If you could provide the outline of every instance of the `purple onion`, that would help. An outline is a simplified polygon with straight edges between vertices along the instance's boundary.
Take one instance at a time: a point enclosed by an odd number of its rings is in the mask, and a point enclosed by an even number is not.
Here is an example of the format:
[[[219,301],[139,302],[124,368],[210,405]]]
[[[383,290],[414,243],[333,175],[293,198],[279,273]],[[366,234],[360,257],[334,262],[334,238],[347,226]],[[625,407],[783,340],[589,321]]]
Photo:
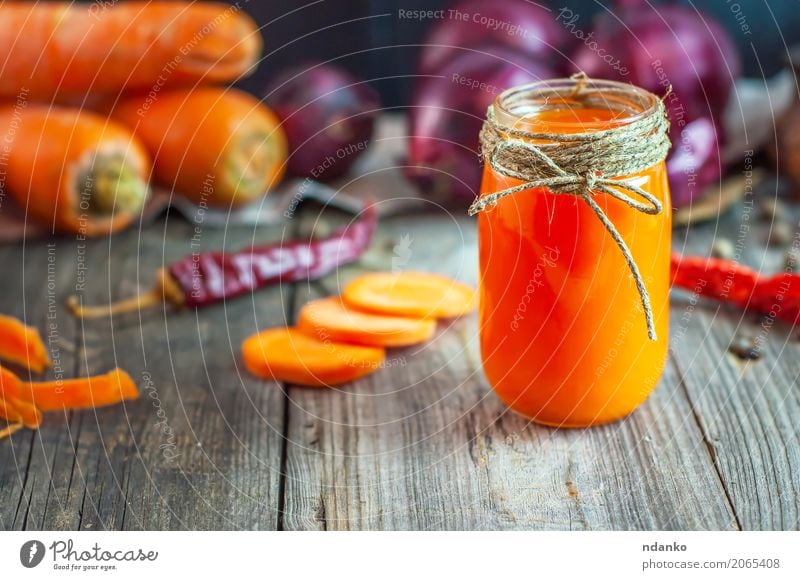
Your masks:
[[[502,90],[514,86],[552,77],[551,70],[535,61],[502,48],[496,48],[492,54],[470,52],[462,54],[443,68],[437,76],[422,79],[412,99],[410,114],[410,131],[407,176],[437,201],[462,203],[473,199],[477,194],[481,177],[481,163],[479,157],[479,132],[488,107]]]
[[[374,121],[381,105],[376,92],[366,84],[361,82],[342,68],[327,64],[311,65],[287,69],[271,82],[265,91],[265,101],[281,120],[289,143],[290,155],[288,162],[288,173],[295,176],[310,176],[320,181],[328,181],[346,173],[353,163],[365,151],[372,136]]]
[[[433,23],[429,28],[419,60],[418,73],[424,75],[435,74],[456,58],[464,54],[465,49],[491,52],[497,47],[509,49],[527,57],[548,64],[555,62],[559,49],[563,47],[567,38],[566,30],[555,20],[556,12],[524,0],[466,0],[443,10],[443,19]]]

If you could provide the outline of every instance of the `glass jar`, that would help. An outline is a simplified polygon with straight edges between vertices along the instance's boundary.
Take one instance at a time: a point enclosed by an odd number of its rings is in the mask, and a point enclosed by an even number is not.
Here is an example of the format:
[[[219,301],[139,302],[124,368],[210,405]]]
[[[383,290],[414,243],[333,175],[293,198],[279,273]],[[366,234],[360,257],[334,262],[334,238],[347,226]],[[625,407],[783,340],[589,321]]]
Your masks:
[[[665,165],[663,160],[638,173],[622,177],[661,201],[661,211],[654,215],[646,214],[607,194],[595,191],[591,196],[619,233],[638,268],[649,299],[655,336],[649,336],[640,293],[624,254],[592,207],[578,195],[558,194],[544,187],[520,190],[478,214],[480,285],[480,343],[484,371],[495,392],[507,406],[537,422],[558,427],[582,427],[614,421],[630,413],[648,397],[661,376],[667,355],[671,226],[671,206]],[[532,133],[565,135],[621,128],[648,115],[664,114],[656,95],[630,85],[608,81],[565,79],[539,82],[504,91],[493,104],[494,119],[498,125]],[[486,162],[480,196],[491,194],[524,183],[497,172]]]

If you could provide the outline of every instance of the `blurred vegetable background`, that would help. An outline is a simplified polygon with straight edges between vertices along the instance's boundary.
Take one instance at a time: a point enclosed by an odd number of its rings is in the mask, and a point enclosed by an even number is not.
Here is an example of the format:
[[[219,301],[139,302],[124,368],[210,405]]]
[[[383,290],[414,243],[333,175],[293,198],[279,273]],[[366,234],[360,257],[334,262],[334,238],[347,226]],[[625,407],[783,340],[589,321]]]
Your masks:
[[[9,171],[4,183],[25,215],[56,231],[101,235],[130,224],[146,207],[151,185],[167,193],[169,200],[228,210],[261,200],[284,176],[343,184],[359,173],[358,161],[371,153],[381,117],[403,116],[407,132],[402,153],[390,160],[416,196],[455,208],[465,208],[479,188],[478,133],[486,108],[504,88],[537,80],[566,76],[577,71],[640,85],[664,97],[671,117],[673,150],[667,162],[675,209],[721,200],[722,179],[747,151],[770,150],[758,163],[775,165],[797,156],[790,120],[797,105],[787,46],[800,41],[800,13],[788,3],[766,8],[757,0],[732,3],[671,0],[545,0],[355,1],[343,7],[331,2],[249,3],[240,7],[222,2],[2,3],[0,50],[6,57],[0,76],[3,122],[9,135]],[[38,142],[47,140],[47,171],[29,157]],[[41,106],[63,121],[23,122]],[[97,128],[107,125],[119,133],[112,139]]]

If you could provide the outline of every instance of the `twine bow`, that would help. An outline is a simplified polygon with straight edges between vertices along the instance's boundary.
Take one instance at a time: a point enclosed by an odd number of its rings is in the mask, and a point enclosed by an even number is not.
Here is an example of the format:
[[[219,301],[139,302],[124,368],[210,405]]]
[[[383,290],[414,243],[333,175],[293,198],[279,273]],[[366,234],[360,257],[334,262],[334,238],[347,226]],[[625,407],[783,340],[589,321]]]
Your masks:
[[[621,179],[641,172],[664,160],[670,148],[668,133],[669,124],[663,102],[659,99],[655,110],[640,118],[617,127],[593,132],[570,134],[526,131],[503,125],[495,119],[494,108],[490,106],[480,135],[482,155],[496,173],[522,181],[520,185],[477,198],[469,208],[469,215],[474,215],[497,204],[500,199],[528,189],[547,188],[553,193],[578,196],[591,208],[621,250],[637,286],[644,312],[650,341],[657,338],[650,299],[642,276],[627,245],[612,222],[593,198],[598,192],[610,195],[638,211],[651,215],[660,214],[663,209],[659,200],[633,182],[633,178]],[[573,97],[580,97],[586,86],[586,76],[579,78]],[[604,87],[601,94],[607,95],[615,90]],[[622,92],[629,89],[621,87],[617,91]]]

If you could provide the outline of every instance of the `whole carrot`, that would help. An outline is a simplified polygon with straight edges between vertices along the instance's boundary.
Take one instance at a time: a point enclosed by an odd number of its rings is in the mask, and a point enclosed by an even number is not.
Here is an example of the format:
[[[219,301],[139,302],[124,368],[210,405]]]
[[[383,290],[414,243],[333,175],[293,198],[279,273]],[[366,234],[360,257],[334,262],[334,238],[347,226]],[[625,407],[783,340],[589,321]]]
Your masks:
[[[88,236],[103,235],[129,225],[141,209],[149,194],[148,180],[151,162],[146,150],[126,127],[91,113],[67,108],[30,104],[19,100],[16,105],[0,106],[0,125],[5,183],[9,191],[29,216],[58,232],[82,234]]]
[[[198,203],[221,206],[237,205],[258,198],[279,181],[285,168],[287,153],[286,139],[276,116],[256,98],[239,90],[215,88],[200,88],[193,90],[170,91],[155,97],[132,97],[120,103],[113,112],[113,117],[131,128],[142,140],[154,157],[154,173],[161,183]]]
[[[225,82],[234,80],[247,73],[257,61],[261,51],[262,41],[254,21],[236,7],[221,3],[203,2],[157,2],[78,3],[69,2],[2,2],[0,8],[0,52],[0,96],[14,97],[24,90],[30,91],[33,99],[48,99],[54,96],[65,97],[95,93],[115,94],[124,89],[157,91],[168,85]]]

